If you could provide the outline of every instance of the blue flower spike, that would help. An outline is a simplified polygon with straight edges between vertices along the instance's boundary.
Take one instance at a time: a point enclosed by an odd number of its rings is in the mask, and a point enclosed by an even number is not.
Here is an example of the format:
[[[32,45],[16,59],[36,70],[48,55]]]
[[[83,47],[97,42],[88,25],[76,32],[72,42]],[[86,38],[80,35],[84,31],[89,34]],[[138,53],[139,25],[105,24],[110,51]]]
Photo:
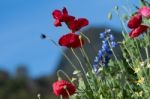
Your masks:
[[[100,39],[105,39],[105,33],[100,33]]]
[[[113,34],[109,33],[111,32],[111,29],[105,29],[105,31],[101,33],[100,34],[100,39],[102,40],[102,44],[101,48],[98,52],[98,54],[95,58],[93,66],[93,68],[96,74],[98,73],[98,69],[103,66],[106,67],[108,66],[109,61],[111,58],[112,52],[112,48],[114,48],[118,45],[117,44],[115,41],[115,36],[114,38]]]

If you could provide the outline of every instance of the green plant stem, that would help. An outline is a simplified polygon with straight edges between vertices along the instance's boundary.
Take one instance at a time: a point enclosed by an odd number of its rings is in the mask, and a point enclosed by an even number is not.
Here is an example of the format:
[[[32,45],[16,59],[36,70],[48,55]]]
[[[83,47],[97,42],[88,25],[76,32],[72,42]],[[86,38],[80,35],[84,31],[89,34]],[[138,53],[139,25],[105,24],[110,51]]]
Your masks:
[[[74,55],[78,61],[83,71],[87,81],[90,87],[93,92],[94,94],[94,92],[88,79],[86,75],[86,72],[80,60],[76,54],[75,53],[73,49],[71,48],[72,51]]]
[[[82,51],[81,47],[80,50],[85,61],[86,66],[88,70],[90,70],[88,64],[86,63],[88,63],[83,51]]]
[[[123,44],[129,55],[131,59],[133,65],[133,56],[128,49],[125,44]]]
[[[72,79],[68,76],[70,75],[66,75],[68,74],[66,73],[62,70],[58,70],[57,72],[57,76],[60,77],[60,73],[64,74],[69,81],[73,83],[71,80]]]
[[[128,60],[127,62],[128,64],[131,69],[134,70]],[[123,50],[123,49],[120,44],[121,52],[124,53]]]
[[[69,99],[72,99],[70,98],[71,96],[68,91],[69,90],[65,89],[68,95]]]
[[[119,61],[116,55],[115,54],[115,53],[112,46],[111,45],[109,41],[108,42],[110,47],[114,57],[115,57],[115,59],[117,62],[121,70],[121,67],[119,63]]]
[[[148,47],[145,47],[146,57],[147,55],[147,61],[146,59],[147,62],[146,64],[148,67],[149,63],[149,58]],[[147,75],[146,70],[144,70],[146,77],[147,81],[148,80],[149,76]]]
[[[84,33],[80,32],[82,34],[80,35],[87,39],[87,40],[90,45],[91,41],[90,40]]]
[[[135,40],[136,45],[139,55],[141,59],[141,61],[143,61],[142,57],[138,44],[137,40]]]
[[[124,23],[121,17],[118,12],[118,11],[115,10],[116,15],[118,16],[121,23],[122,27],[126,32],[127,34],[128,32]]]
[[[127,82],[126,80],[127,84],[133,93],[134,93],[133,88],[132,90],[131,86],[128,81]]]
[[[149,63],[149,56],[148,47],[145,47],[145,50],[147,58],[147,66]]]
[[[60,51],[61,51],[63,55],[71,65],[75,70],[79,70],[77,68],[72,62],[69,58],[59,46],[55,41],[51,39],[47,36],[47,38],[46,39],[53,43],[56,47],[58,47]]]
[[[61,94],[60,99],[63,99],[63,96]]]
[[[84,56],[86,60],[89,65],[88,69],[90,67],[91,70],[92,68],[92,64],[91,64],[88,56],[85,51],[83,47],[81,47],[80,50],[83,55]]]
[[[84,58],[88,63],[90,66],[91,67],[91,65],[88,57],[83,47],[82,42],[82,36],[79,37],[79,38],[81,46],[80,50]],[[88,65],[87,68],[89,69]],[[88,37],[87,36],[87,38],[88,38]],[[91,68],[91,69],[92,69],[93,68]]]

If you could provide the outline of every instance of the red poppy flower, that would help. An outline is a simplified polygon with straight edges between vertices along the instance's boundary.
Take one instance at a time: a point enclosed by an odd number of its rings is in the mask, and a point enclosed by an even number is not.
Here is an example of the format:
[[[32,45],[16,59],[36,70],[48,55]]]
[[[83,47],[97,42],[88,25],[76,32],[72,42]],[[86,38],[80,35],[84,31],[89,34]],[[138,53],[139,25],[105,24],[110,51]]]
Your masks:
[[[74,20],[69,21],[68,25],[69,29],[73,31],[74,32],[79,30],[83,27],[88,25],[89,23],[87,19],[83,18],[78,18],[80,19]]]
[[[133,16],[132,16],[130,20],[128,22],[128,27],[132,29],[137,28],[142,22],[142,15],[141,14],[137,14]]]
[[[74,85],[71,83],[64,80],[60,80],[58,81],[53,83],[53,91],[55,95],[60,96],[62,95],[64,97],[68,97],[70,95],[72,95],[76,93],[76,89]],[[67,91],[68,91],[68,92],[67,93]],[[69,95],[68,94],[69,92]]]
[[[81,47],[84,43],[83,39],[80,40],[79,35],[78,35],[74,33],[69,33],[67,34],[62,36],[59,40],[59,45],[68,47],[69,48],[74,48]],[[81,43],[82,43],[82,44],[81,45]]]
[[[66,22],[66,23],[71,20],[74,20],[76,18],[73,16],[68,15],[68,12],[66,8],[65,9],[64,7],[62,11],[55,9],[57,10],[54,10],[52,14],[54,19],[55,19],[54,25],[57,27],[58,26],[62,26],[61,22]]]
[[[143,15],[141,16],[143,16],[149,19],[150,17],[150,7],[144,6],[139,9],[139,13]]]
[[[148,27],[149,26],[144,25],[140,25],[140,26],[132,30],[129,34],[130,37],[133,38],[137,37],[141,34],[142,34],[147,31]]]

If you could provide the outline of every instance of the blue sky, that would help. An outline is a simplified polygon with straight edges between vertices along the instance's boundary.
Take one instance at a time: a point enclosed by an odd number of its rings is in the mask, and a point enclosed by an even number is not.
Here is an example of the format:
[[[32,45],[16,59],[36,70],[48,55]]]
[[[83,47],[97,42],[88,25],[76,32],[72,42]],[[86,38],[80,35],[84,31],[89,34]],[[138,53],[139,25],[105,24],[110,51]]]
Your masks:
[[[44,33],[50,36],[50,38],[56,41],[57,42],[60,36],[64,34],[69,32],[69,30],[64,26],[60,28],[57,28],[52,25],[54,21],[51,14],[54,9],[61,9],[64,7],[66,7],[71,15],[73,15],[77,17],[84,17],[88,19],[90,23],[89,26],[96,25],[104,25],[108,24],[118,28],[120,27],[120,23],[118,19],[114,17],[113,21],[108,21],[107,18],[107,13],[116,5],[123,5],[126,3],[119,0],[65,0],[0,0],[0,69],[8,70],[11,74],[15,73],[16,68],[20,64],[25,64],[27,67],[29,71],[29,75],[32,77],[38,77],[38,76],[51,74],[54,71],[59,60],[61,55],[58,48],[51,43],[40,39],[40,33]],[[127,1],[128,0],[123,0],[123,1]]]

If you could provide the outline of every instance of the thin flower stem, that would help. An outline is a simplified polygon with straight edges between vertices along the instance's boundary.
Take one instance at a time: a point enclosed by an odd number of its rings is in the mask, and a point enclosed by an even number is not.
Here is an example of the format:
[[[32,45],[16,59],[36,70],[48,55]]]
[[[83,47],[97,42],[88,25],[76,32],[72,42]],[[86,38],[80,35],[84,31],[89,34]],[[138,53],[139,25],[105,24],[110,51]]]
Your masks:
[[[61,94],[60,99],[63,99],[63,96]]]
[[[149,50],[148,52],[149,48],[148,50],[150,44],[149,37],[150,39],[150,35],[148,30],[146,34],[145,32],[144,39],[146,44],[145,45],[144,50],[145,48],[146,58],[147,58],[146,60],[146,64],[148,67],[149,64]],[[148,75],[150,75],[150,69],[148,68],[147,68],[148,70],[148,72],[147,78],[149,78]],[[146,72],[146,70],[144,71]],[[146,74],[147,74],[147,73],[146,73]]]
[[[130,17],[131,13],[127,8],[126,6],[121,7],[124,9],[125,13],[127,13]]]
[[[119,18],[123,29],[126,31],[127,34],[128,32],[124,23],[119,13],[117,13],[119,12],[115,10],[114,12],[116,12],[116,14]]]
[[[91,65],[88,57],[83,47],[82,40],[82,36],[79,36],[79,38],[81,46],[80,50],[83,56],[90,66],[90,67],[93,65]],[[89,69],[88,65],[87,68]],[[92,69],[93,68],[91,68],[91,69]]]
[[[91,70],[92,68],[92,64],[91,64],[88,56],[83,47],[80,48],[80,49],[84,56],[90,67]]]
[[[62,51],[63,54],[68,61],[75,70],[79,70],[77,68],[72,62],[66,54]]]
[[[131,86],[128,81],[127,82],[126,80],[127,84],[131,90],[133,92],[134,92]]]
[[[117,61],[117,62],[120,67],[121,70],[121,67],[119,63],[119,61],[113,50],[111,45],[110,42],[108,42],[110,47],[111,47],[112,51],[112,52],[114,56]],[[133,91],[129,83],[127,83],[130,89]],[[132,68],[130,65],[129,66]]]
[[[83,33],[81,31],[81,35],[87,39],[88,43],[91,43],[90,39]]]
[[[86,62],[85,63],[88,70],[89,70],[89,67],[87,63],[88,63],[86,58],[81,48],[80,49],[80,50],[84,59]]]
[[[84,47],[82,45],[82,36],[79,37],[81,45],[81,46],[80,50],[83,56],[87,62],[85,62],[89,64],[89,65],[88,67],[86,63],[86,65],[89,71],[93,69],[92,66],[92,64],[91,64],[88,56],[85,50],[84,51]],[[93,79],[97,77],[96,76],[95,74],[93,78],[92,76]],[[87,38],[88,40],[88,37]],[[90,42],[89,41],[89,43],[90,43]]]
[[[72,62],[69,58],[59,46],[54,40],[50,39],[50,37],[46,36],[46,39],[53,43],[56,47],[57,46],[62,53],[63,55],[71,65],[75,70],[79,70],[77,68]]]
[[[88,67],[87,65],[87,67],[90,72],[92,69],[93,69],[88,57],[86,53],[84,53],[86,52],[82,50],[85,50],[81,48],[81,50],[80,48],[81,52],[85,55],[82,57],[85,57],[85,60],[88,62],[85,62],[89,64],[87,64],[86,65],[90,64],[89,65]],[[92,78],[95,79],[96,79],[96,75],[94,74]],[[89,68],[89,67],[90,67],[91,68]]]
[[[128,60],[127,62],[128,64],[131,69],[134,70]],[[120,45],[121,51],[123,54],[123,49]]]
[[[78,61],[83,71],[87,81],[90,87],[93,92],[94,94],[94,92],[88,79],[86,75],[86,72],[79,58],[75,53],[73,49],[71,48],[72,51],[74,55]]]
[[[131,59],[133,65],[133,56],[128,49],[125,44],[123,44],[126,50],[131,58]]]
[[[57,76],[60,77],[60,73],[63,73],[69,81],[73,83],[71,79],[67,73],[66,73],[62,70],[58,70],[57,72]]]
[[[148,49],[149,48],[145,47],[146,57],[147,55],[147,60],[145,61],[147,61],[146,65],[149,65],[149,54],[148,56],[149,52],[148,54]],[[149,77],[146,72],[146,70],[144,70],[147,80]]]
[[[109,80],[111,79],[105,81],[109,82],[107,83],[111,94],[112,99],[114,99],[113,94],[113,92],[111,86],[110,87],[111,82]]]
[[[72,99],[70,98],[71,96],[68,91],[69,90],[65,89],[68,95],[69,99]]]
[[[137,40],[135,40],[136,46],[140,57],[143,62],[142,56],[138,45],[138,44]]]
[[[149,63],[149,56],[148,47],[145,47],[145,50],[147,58],[147,66]]]
[[[132,1],[130,0],[126,0],[127,2],[128,8],[127,6],[128,10],[127,8],[128,12],[128,16],[129,14],[131,17],[132,13],[133,3],[129,1]],[[129,10],[129,8],[130,8],[130,9]]]
[[[97,51],[95,47],[95,45],[94,47],[92,43],[91,45],[91,41],[88,36],[87,36],[83,33],[80,31],[81,35],[82,36],[86,39],[89,44],[90,44],[94,51]]]
[[[111,45],[109,41],[108,42],[110,47],[114,57],[115,57],[115,59],[117,62],[119,66],[121,65],[119,65],[119,61],[117,57],[118,56],[116,56],[112,46]],[[120,67],[120,68],[121,68],[122,67]]]
[[[119,65],[120,69],[122,69],[121,72],[122,74],[124,70],[124,66],[123,69],[121,66],[122,62],[121,65],[117,57],[118,56],[116,56],[112,46],[111,45],[109,41],[108,42],[110,47],[114,56],[116,60],[118,65]]]

